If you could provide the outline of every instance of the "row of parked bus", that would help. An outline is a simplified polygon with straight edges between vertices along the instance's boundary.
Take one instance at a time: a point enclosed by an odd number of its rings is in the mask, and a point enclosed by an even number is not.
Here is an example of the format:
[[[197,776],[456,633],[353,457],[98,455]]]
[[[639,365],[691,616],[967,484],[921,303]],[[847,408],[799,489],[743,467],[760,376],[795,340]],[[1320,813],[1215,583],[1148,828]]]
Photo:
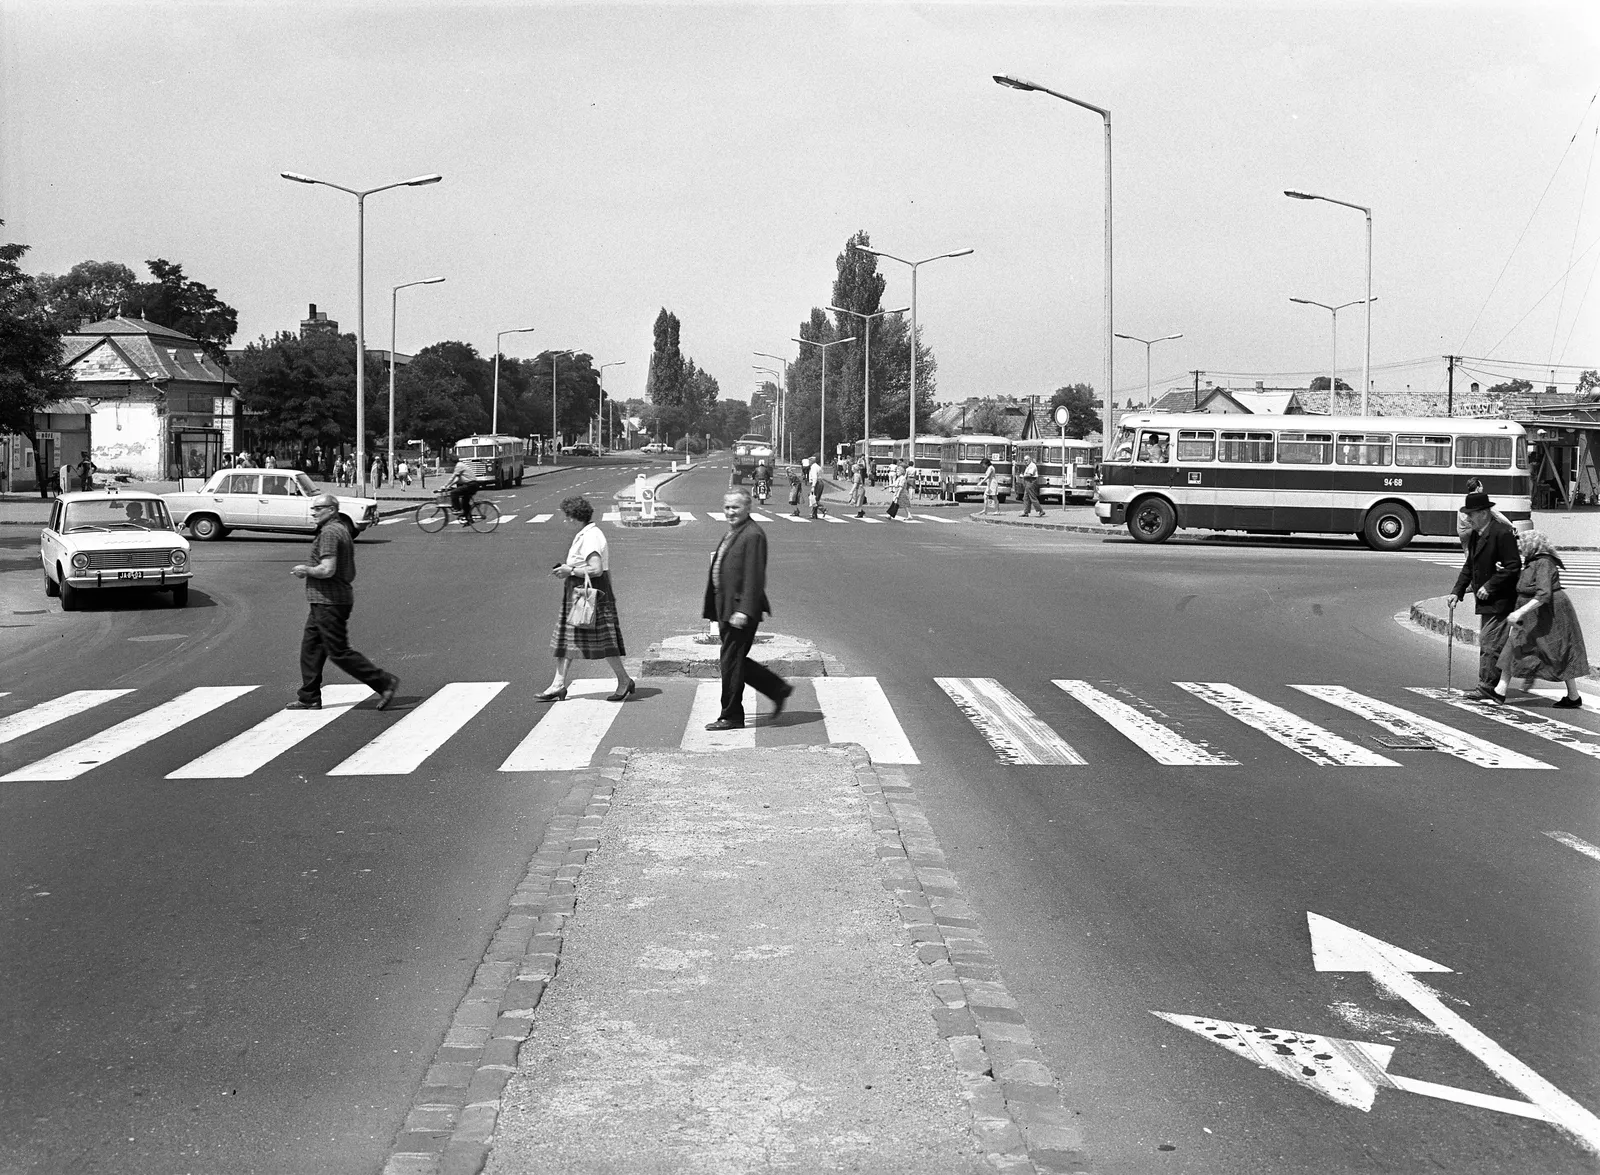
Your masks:
[[[952,436],[925,434],[911,440],[882,437],[855,441],[853,452],[856,459],[867,458],[874,485],[886,482],[895,463],[908,463],[915,492],[949,501],[983,496],[983,473],[992,460],[998,473],[998,499],[1004,501],[1021,490],[1013,485],[1013,465],[1026,466],[1030,460],[1038,465],[1040,498],[1051,497],[1063,502],[1076,498],[1093,500],[1100,444],[1069,438],[1041,438],[1017,441],[994,435],[971,434]]]

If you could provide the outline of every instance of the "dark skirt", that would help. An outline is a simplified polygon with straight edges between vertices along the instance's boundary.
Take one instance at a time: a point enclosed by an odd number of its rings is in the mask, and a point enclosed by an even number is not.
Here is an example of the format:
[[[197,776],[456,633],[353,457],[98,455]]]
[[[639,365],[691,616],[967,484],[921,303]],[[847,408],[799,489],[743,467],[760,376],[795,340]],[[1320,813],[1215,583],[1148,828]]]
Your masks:
[[[1513,678],[1537,679],[1559,681],[1588,674],[1590,666],[1583,634],[1570,598],[1563,589],[1555,588],[1549,606],[1537,610],[1532,624],[1523,629],[1520,640],[1508,640],[1500,659],[1502,671],[1509,666]],[[1529,602],[1525,596],[1519,599],[1519,605]]]
[[[582,576],[566,578],[563,592],[560,617],[551,636],[551,651],[556,658],[600,659],[626,656],[615,597],[608,572],[597,576],[590,576],[590,584],[599,590],[595,624],[588,627],[574,627],[569,620],[574,588],[584,586]]]

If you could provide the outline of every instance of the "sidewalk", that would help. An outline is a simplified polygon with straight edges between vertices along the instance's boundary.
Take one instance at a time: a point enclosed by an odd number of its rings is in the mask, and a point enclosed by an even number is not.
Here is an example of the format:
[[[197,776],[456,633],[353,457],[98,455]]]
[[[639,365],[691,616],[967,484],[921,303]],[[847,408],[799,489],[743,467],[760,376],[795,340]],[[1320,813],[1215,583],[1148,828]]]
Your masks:
[[[1000,975],[902,769],[873,766],[860,747],[724,749],[715,753],[621,751],[564,801],[459,1010],[384,1170],[386,1175],[727,1171],[858,1172],[953,1175],[981,1172],[1076,1172],[1086,1167],[1080,1132]]]

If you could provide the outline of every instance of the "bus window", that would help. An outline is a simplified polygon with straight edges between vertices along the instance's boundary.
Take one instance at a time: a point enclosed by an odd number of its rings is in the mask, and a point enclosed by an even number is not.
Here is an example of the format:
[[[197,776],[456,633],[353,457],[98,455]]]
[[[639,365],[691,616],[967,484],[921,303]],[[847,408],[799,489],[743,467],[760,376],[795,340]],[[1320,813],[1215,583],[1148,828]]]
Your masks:
[[[1273,459],[1273,433],[1264,432],[1225,431],[1221,433],[1218,461],[1249,463],[1270,463]]]
[[[1215,457],[1215,432],[1210,430],[1180,430],[1178,438],[1178,459],[1180,463],[1186,462],[1213,461]]]
[[[1113,452],[1112,460],[1120,462],[1125,461],[1131,461],[1133,457],[1135,438],[1135,430],[1128,427],[1121,427],[1118,431]]]
[[[1395,461],[1396,466],[1425,467],[1450,467],[1452,456],[1452,437],[1410,434],[1398,434],[1396,438]]]
[[[1329,434],[1285,431],[1278,435],[1278,462],[1286,464],[1311,464],[1318,465],[1331,464],[1333,457],[1333,435]]]
[[[1517,469],[1528,469],[1528,453],[1526,435],[1518,434],[1515,438],[1515,464]]]
[[[1164,464],[1169,462],[1171,450],[1171,433],[1164,430],[1141,429],[1138,460],[1142,463],[1155,463]]]
[[[1338,434],[1337,464],[1349,466],[1386,466],[1390,464],[1391,438],[1385,434]]]
[[[1503,469],[1511,467],[1513,454],[1512,438],[1508,435],[1491,435],[1487,436],[1460,436],[1456,438],[1455,451],[1455,462],[1458,467],[1472,469]]]

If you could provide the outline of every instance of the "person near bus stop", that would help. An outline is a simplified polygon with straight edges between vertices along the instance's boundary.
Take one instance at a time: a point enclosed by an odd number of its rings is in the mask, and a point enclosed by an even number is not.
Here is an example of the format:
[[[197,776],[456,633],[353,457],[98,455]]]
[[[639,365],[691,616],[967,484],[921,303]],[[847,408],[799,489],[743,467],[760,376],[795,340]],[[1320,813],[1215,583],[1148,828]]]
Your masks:
[[[1530,690],[1536,679],[1559,681],[1565,686],[1565,696],[1554,703],[1555,708],[1579,708],[1584,704],[1575,680],[1591,670],[1583,634],[1569,596],[1561,586],[1560,571],[1565,565],[1543,533],[1531,528],[1517,532],[1516,537],[1523,564],[1516,586],[1517,607],[1508,615],[1509,633],[1500,658],[1501,675],[1497,691],[1503,696],[1508,693],[1513,678],[1524,678]]]
[[[1474,594],[1474,609],[1479,618],[1479,697],[1501,703],[1506,695],[1497,688],[1500,678],[1500,657],[1508,636],[1508,617],[1517,604],[1517,583],[1523,565],[1513,529],[1493,516],[1493,503],[1484,491],[1468,493],[1462,508],[1471,527],[1465,560],[1451,593],[1457,603],[1464,600],[1469,590]]]
[[[449,492],[453,507],[457,510],[461,525],[468,525],[468,509],[473,497],[481,487],[465,458],[458,459],[450,478],[439,492]]]
[[[998,513],[997,499],[998,495],[998,473],[992,453],[982,474],[983,496],[983,505],[981,513],[990,513],[993,507],[993,512]]]
[[[1031,510],[1037,510],[1039,516],[1043,518],[1044,512],[1038,494],[1038,468],[1035,456],[1030,452],[1021,471],[1021,483],[1024,507],[1022,517],[1028,517]]]

